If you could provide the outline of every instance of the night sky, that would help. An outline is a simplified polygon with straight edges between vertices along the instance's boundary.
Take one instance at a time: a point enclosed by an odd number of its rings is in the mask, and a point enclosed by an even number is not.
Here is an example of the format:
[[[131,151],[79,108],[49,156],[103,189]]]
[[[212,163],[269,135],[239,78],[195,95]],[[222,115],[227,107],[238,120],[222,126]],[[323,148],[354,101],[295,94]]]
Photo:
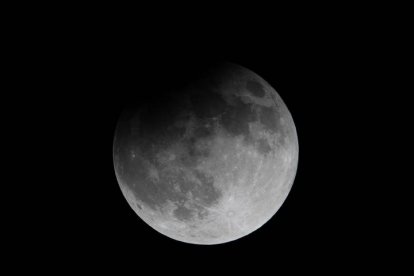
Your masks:
[[[49,57],[47,78],[52,80],[35,100],[45,103],[46,108],[41,110],[39,119],[48,138],[36,138],[45,145],[39,148],[42,163],[46,188],[38,217],[33,219],[27,239],[27,249],[32,256],[38,254],[37,248],[46,248],[44,258],[72,269],[83,266],[103,268],[108,265],[132,270],[134,274],[148,275],[142,269],[161,270],[173,272],[210,270],[220,273],[219,266],[235,267],[243,272],[244,267],[255,267],[276,272],[278,266],[309,264],[334,263],[341,267],[351,258],[359,262],[368,248],[373,244],[367,230],[360,226],[366,216],[354,215],[357,201],[354,197],[362,180],[355,175],[360,166],[356,163],[360,156],[354,145],[367,142],[360,133],[355,103],[365,96],[355,84],[360,75],[355,64],[354,45],[338,34],[342,29],[327,27],[323,24],[301,24],[279,29],[267,21],[267,27],[262,28],[233,25],[219,34],[212,32],[209,25],[183,32],[173,29],[138,27],[134,30],[112,29],[109,24],[100,29],[83,28],[71,39],[61,35],[45,50]],[[299,162],[295,181],[286,201],[272,219],[253,233],[233,242],[210,246],[192,245],[173,240],[157,232],[140,219],[129,206],[122,194],[114,173],[112,154],[113,137],[117,121],[123,107],[142,91],[153,93],[154,97],[171,87],[178,87],[196,77],[204,68],[221,61],[232,62],[252,70],[268,82],[279,94],[289,109],[296,126],[299,143]],[[42,151],[47,146],[48,154]],[[41,132],[39,127],[33,133]]]
[[[327,70],[333,60],[319,58],[323,51],[320,47],[302,46],[307,40],[281,44],[275,40],[259,45],[246,44],[242,42],[222,47],[216,43],[197,41],[197,45],[184,45],[170,46],[158,44],[138,48],[134,45],[117,48],[112,52],[91,50],[91,57],[85,54],[85,58],[90,60],[77,76],[84,80],[68,89],[68,95],[75,104],[71,113],[64,117],[72,123],[66,131],[73,140],[66,136],[67,147],[77,153],[71,159],[70,176],[63,180],[74,197],[73,202],[63,208],[71,216],[67,220],[63,218],[63,233],[69,234],[67,246],[76,245],[83,254],[100,255],[105,258],[113,255],[117,259],[126,258],[126,263],[143,262],[149,258],[177,258],[177,262],[187,262],[193,258],[202,263],[204,258],[235,259],[242,263],[245,258],[263,259],[273,263],[280,258],[314,258],[314,248],[326,250],[324,255],[346,244],[347,235],[343,236],[346,220],[340,219],[343,206],[338,206],[341,191],[338,186],[345,187],[347,177],[338,172],[341,165],[335,162],[337,155],[346,150],[346,145],[337,143],[335,137],[342,134],[343,126],[337,127],[338,120],[330,115],[338,101],[343,101],[343,95],[334,84],[335,73]],[[117,120],[124,105],[134,99],[135,93],[152,91],[156,97],[163,89],[179,85],[196,76],[198,71],[213,62],[222,60],[237,63],[254,71],[271,84],[281,96],[293,116],[299,138],[299,166],[293,187],[287,199],[275,216],[261,228],[249,235],[231,243],[213,246],[199,246],[181,243],[159,234],[142,221],[130,208],[120,191],[115,177],[112,160],[112,141]]]

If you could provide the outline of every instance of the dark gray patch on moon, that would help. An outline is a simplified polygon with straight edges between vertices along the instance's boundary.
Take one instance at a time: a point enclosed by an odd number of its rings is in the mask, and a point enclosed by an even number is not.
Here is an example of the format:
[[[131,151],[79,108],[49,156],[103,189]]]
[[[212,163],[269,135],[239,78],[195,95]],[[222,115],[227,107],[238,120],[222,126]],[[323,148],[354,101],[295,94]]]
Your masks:
[[[260,108],[260,121],[263,126],[269,131],[272,133],[275,133],[279,131],[279,121],[280,115],[277,110],[273,107],[264,107],[264,106]]]
[[[167,135],[179,136],[183,134],[184,128],[172,128],[179,115],[180,115],[184,106],[182,102],[177,99],[170,96],[166,99],[162,100],[158,99],[151,103],[145,106],[140,113],[140,127],[139,131],[147,137],[157,138],[158,139]],[[170,130],[174,130],[173,132]]]
[[[181,199],[185,199],[184,195],[188,192],[194,189],[195,185],[194,181],[189,181],[185,178],[185,174],[181,171],[179,172],[172,172],[169,174],[165,174],[165,178],[167,179],[171,179],[172,181],[171,186],[177,185],[179,188],[179,198]],[[175,189],[170,189],[175,193]]]
[[[197,91],[190,94],[190,100],[192,107],[193,111],[198,118],[202,119],[209,118],[213,118],[218,116],[225,112],[227,104],[221,95],[217,93],[204,89],[199,90],[201,91]]]
[[[252,80],[248,80],[246,83],[246,89],[250,92],[251,92],[253,96],[259,97],[263,97],[265,94],[264,88],[263,87],[258,81]]]
[[[249,123],[253,122],[257,120],[257,113],[253,109],[253,105],[249,103],[244,103],[241,99],[235,98],[234,101],[235,103],[232,105],[228,105],[227,111],[222,115],[221,120],[221,124],[225,129],[229,133],[234,136],[244,135],[245,137],[249,137],[250,130],[249,127]]]
[[[203,120],[205,121],[201,121],[199,125],[195,127],[195,129],[193,134],[193,138],[195,139],[211,137],[215,134],[215,131],[213,123],[208,120]]]
[[[214,186],[214,177],[209,176],[204,173],[194,169],[193,173],[198,181],[195,182],[181,179],[181,182],[179,183],[180,189],[180,195],[185,195],[189,192],[192,192],[193,197],[197,199],[195,202],[190,202],[187,197],[183,197],[179,200],[175,201],[171,201],[176,205],[177,208],[174,212],[174,216],[178,219],[184,221],[192,219],[195,215],[195,211],[197,211],[196,213],[199,218],[204,218],[208,213],[204,208],[198,205],[195,205],[195,203],[207,207],[209,207],[218,202],[222,195],[221,191]],[[190,205],[186,208],[185,204]]]
[[[257,140],[257,146],[256,148],[258,152],[264,155],[265,155],[272,151],[272,147],[269,144],[266,139],[261,138]]]
[[[206,158],[208,157],[210,153],[210,149],[208,148],[203,148],[197,147],[196,142],[197,144],[197,138],[193,137],[189,137],[191,138],[187,139],[183,142],[184,146],[183,152],[182,152],[178,158],[178,162],[184,167],[192,168],[196,167],[199,162],[202,158]]]
[[[174,216],[178,219],[184,221],[191,219],[193,217],[193,213],[192,210],[189,209],[182,205],[178,205],[177,209],[174,210]]]
[[[205,208],[199,205],[196,205],[194,206],[197,211],[197,215],[199,219],[204,219],[209,213]]]
[[[144,161],[139,157],[131,159],[130,153],[128,150],[124,150],[120,153],[119,160],[123,167],[122,175],[120,177],[125,185],[130,188],[130,189],[139,200],[143,202],[150,207],[155,208],[158,200],[156,196],[159,192],[159,186],[150,179],[149,180],[148,170],[146,165]]]
[[[214,179],[213,177],[206,174],[197,170],[194,171],[194,172],[197,178],[200,182],[201,184],[198,188],[193,191],[193,195],[198,198],[200,198],[200,202],[205,206],[210,206],[218,202],[222,195],[221,191],[214,186]]]

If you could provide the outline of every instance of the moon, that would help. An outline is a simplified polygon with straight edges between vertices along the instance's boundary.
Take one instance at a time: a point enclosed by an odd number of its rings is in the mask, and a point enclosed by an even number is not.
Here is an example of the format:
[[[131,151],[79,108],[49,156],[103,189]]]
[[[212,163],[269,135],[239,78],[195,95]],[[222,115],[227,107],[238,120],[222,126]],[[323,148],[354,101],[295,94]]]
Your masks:
[[[197,79],[169,93],[158,93],[153,90],[153,95],[131,103],[123,111],[117,123],[113,144],[113,158],[115,173],[123,195],[136,214],[151,227],[163,235],[179,241],[195,244],[218,244],[237,240],[255,231],[272,218],[284,202],[293,184],[297,169],[299,148],[296,129],[292,116],[278,93],[261,77],[247,68],[234,64],[225,63],[209,69]]]

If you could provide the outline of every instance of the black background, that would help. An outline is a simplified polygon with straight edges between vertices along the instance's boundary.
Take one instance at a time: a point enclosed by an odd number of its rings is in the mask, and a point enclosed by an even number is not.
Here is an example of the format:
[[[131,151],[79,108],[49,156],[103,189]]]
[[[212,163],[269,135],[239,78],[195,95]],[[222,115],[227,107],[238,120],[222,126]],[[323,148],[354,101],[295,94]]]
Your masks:
[[[359,263],[366,264],[368,253],[377,247],[374,236],[365,226],[372,217],[369,208],[360,208],[362,198],[357,194],[370,184],[362,172],[367,165],[363,164],[366,152],[358,150],[361,145],[370,143],[361,132],[369,130],[364,101],[371,96],[370,91],[361,80],[367,77],[365,70],[372,49],[364,43],[369,33],[349,25],[347,20],[337,20],[334,15],[320,20],[307,17],[300,20],[296,17],[279,22],[272,17],[257,23],[260,16],[254,17],[255,25],[241,17],[231,18],[227,24],[218,23],[208,16],[203,24],[193,25],[191,20],[172,25],[168,20],[158,23],[145,19],[93,20],[78,25],[64,24],[52,30],[38,33],[32,37],[29,70],[38,70],[40,76],[33,78],[34,84],[42,87],[37,95],[28,96],[42,105],[36,104],[36,119],[27,119],[38,123],[32,132],[40,144],[37,161],[42,168],[42,198],[36,205],[41,207],[27,224],[25,252],[34,258],[44,260],[68,269],[119,267],[141,274],[146,269],[171,272],[210,270],[220,272],[219,266],[239,271],[249,268],[258,269],[331,267],[347,268]],[[258,230],[238,240],[224,244],[208,246],[186,244],[161,235],[143,222],[129,206],[120,191],[113,168],[112,151],[113,136],[117,120],[125,104],[132,101],[144,91],[156,95],[171,87],[178,87],[215,62],[233,62],[256,72],[277,90],[293,116],[299,138],[299,164],[294,184],[286,201],[272,219]]]

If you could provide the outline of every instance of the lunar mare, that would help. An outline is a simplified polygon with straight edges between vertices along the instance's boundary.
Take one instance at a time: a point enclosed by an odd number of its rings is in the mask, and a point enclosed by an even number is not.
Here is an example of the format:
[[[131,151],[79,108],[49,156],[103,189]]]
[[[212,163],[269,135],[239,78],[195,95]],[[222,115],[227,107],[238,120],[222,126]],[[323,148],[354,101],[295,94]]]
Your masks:
[[[245,68],[232,64],[226,64],[197,82],[193,82],[178,94],[168,94],[165,99],[144,102],[124,111],[119,120],[114,139],[114,165],[117,178],[123,194],[131,207],[145,222],[157,231],[173,239],[194,244],[218,244],[238,239],[258,229],[274,215],[287,197],[293,183],[298,163],[298,141],[295,127],[292,117],[283,101],[274,89],[258,75]]]

